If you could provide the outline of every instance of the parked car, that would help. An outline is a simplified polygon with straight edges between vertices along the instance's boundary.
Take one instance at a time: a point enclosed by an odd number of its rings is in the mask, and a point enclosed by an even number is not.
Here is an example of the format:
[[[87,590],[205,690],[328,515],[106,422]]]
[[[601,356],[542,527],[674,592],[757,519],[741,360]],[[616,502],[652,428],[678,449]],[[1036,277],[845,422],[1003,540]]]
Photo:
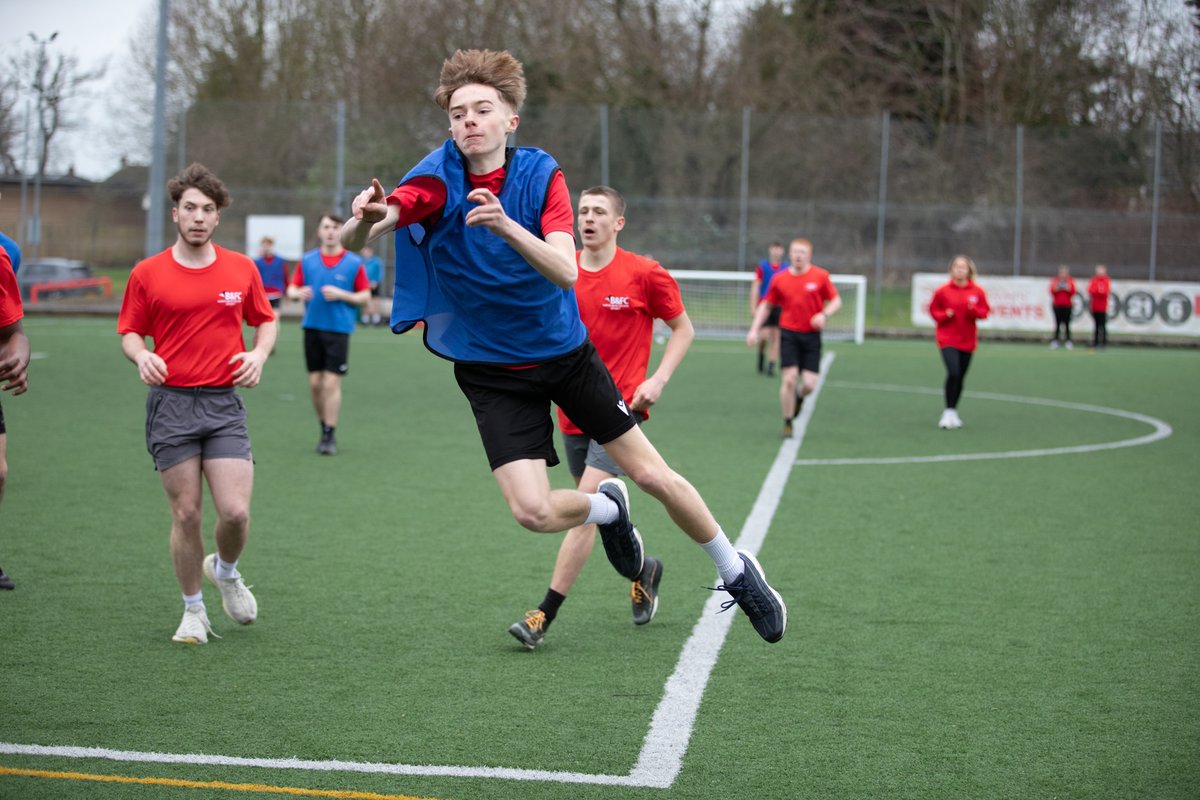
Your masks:
[[[53,284],[39,290],[38,300],[44,300],[83,295],[104,295],[105,289],[101,282],[96,280],[89,265],[82,261],[62,258],[44,258],[24,261],[17,275],[20,294],[24,302],[31,302],[32,287],[39,284]]]

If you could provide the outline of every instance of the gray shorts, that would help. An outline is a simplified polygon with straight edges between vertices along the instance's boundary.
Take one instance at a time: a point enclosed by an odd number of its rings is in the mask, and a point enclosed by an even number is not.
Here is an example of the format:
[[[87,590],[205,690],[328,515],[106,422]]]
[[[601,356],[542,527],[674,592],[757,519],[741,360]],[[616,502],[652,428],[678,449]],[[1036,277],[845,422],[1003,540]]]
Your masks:
[[[146,445],[159,472],[197,456],[204,460],[224,458],[252,460],[250,442],[246,426],[246,413],[242,398],[231,388],[150,386],[147,398]]]
[[[590,466],[613,475],[621,476],[625,474],[606,452],[604,448],[585,434],[564,434],[562,436],[568,469],[573,477],[580,478],[583,474],[586,466]]]

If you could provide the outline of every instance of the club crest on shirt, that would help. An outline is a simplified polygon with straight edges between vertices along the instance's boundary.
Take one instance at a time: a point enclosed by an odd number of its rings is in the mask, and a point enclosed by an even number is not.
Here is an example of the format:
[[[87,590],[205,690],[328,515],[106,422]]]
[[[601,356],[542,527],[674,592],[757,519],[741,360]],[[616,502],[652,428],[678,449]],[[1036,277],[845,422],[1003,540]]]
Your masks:
[[[242,303],[242,292],[238,291],[223,291],[218,294],[218,303],[228,306],[235,306]]]
[[[811,292],[818,290],[818,284],[815,282],[809,282],[804,285],[805,290]]]
[[[631,306],[631,301],[629,297],[625,296],[619,296],[611,295],[604,298],[603,307],[610,310],[628,310]]]

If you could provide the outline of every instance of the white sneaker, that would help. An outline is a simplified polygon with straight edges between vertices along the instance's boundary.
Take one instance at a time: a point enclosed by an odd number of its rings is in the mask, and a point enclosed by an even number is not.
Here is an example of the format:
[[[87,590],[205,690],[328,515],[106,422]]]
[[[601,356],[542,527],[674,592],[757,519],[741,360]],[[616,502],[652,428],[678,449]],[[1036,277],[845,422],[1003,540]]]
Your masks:
[[[190,644],[206,644],[210,633],[216,638],[220,638],[212,629],[206,614],[205,607],[201,604],[186,606],[180,625],[172,638],[174,642]]]
[[[954,427],[953,419],[954,417],[954,413],[952,409],[945,409],[938,423],[938,429],[950,429]]]
[[[1073,348],[1073,342],[1069,340],[1068,339],[1065,343],[1065,349],[1070,350],[1074,349]]]
[[[1058,340],[1052,340],[1052,341],[1049,346],[1051,350],[1055,350],[1059,348],[1059,344]]]
[[[218,578],[216,574],[216,563],[217,555],[213,553],[205,557],[203,564],[204,575],[220,590],[224,612],[238,624],[247,625],[253,623],[257,615],[257,601],[240,576],[233,578]]]
[[[957,429],[963,427],[963,422],[957,413],[956,409],[949,409],[948,412],[950,415],[950,427],[953,429]]]

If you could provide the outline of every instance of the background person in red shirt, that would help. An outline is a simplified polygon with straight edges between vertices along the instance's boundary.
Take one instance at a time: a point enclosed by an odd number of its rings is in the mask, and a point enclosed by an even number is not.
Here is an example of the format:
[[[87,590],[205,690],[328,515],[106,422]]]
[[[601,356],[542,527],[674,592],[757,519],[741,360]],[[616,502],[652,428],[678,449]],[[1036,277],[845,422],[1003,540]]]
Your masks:
[[[14,396],[22,394],[28,389],[27,368],[30,358],[30,345],[22,327],[23,307],[10,256],[4,248],[0,248],[0,390],[12,392]],[[8,470],[6,457],[7,443],[6,427],[2,407],[0,407],[0,501],[3,497]],[[0,589],[11,590],[16,586],[0,567]]]
[[[1087,288],[1094,325],[1092,348],[1102,348],[1107,346],[1107,313],[1111,288],[1106,266],[1102,264],[1098,264]]]
[[[1052,298],[1052,306],[1055,319],[1055,328],[1054,337],[1050,345],[1050,349],[1058,349],[1060,342],[1060,332],[1065,333],[1065,349],[1073,349],[1073,344],[1070,331],[1070,326],[1072,307],[1072,299],[1076,289],[1075,283],[1070,275],[1068,266],[1061,265],[1056,276],[1051,282],[1050,291]]]
[[[146,441],[165,490],[172,516],[169,547],[186,609],[173,641],[203,645],[212,631],[202,597],[201,573],[219,588],[225,613],[240,624],[251,624],[257,617],[257,603],[236,569],[248,535],[253,466],[244,405],[234,388],[256,386],[277,337],[277,323],[257,269],[248,256],[215,246],[211,239],[230,197],[223,183],[203,165],[193,164],[167,183],[179,236],[172,247],[139,263],[132,270],[118,319],[124,355],[137,366],[139,378],[148,385]],[[216,551],[206,557],[201,529],[203,486],[206,479],[216,511]],[[256,328],[253,349],[245,350],[243,323]],[[147,348],[146,337],[154,340],[154,350]]]
[[[580,273],[574,287],[581,317],[600,358],[611,373],[623,399],[635,416],[644,422],[696,336],[675,279],[656,262],[617,247],[617,234],[624,226],[625,201],[617,190],[602,185],[581,192],[576,222],[584,248],[576,254]],[[570,529],[561,543],[549,588],[541,604],[509,629],[528,649],[536,648],[594,548],[596,524],[584,524]],[[598,443],[586,436],[559,408],[558,417],[569,469],[580,492],[596,492],[601,481],[626,474]],[[658,585],[662,574],[662,562],[646,554],[641,572],[631,583],[633,621],[640,625],[650,622],[657,610]],[[647,376],[655,319],[662,319],[671,331],[664,354],[653,374]]]
[[[977,275],[976,264],[968,257],[960,255],[953,258],[949,267],[950,280],[935,291],[930,304],[929,311],[936,324],[936,339],[947,373],[944,388],[945,408],[937,426],[942,429],[957,429],[964,425],[957,412],[957,404],[962,392],[965,376],[977,346],[976,320],[986,319],[990,311],[985,292],[974,282]]]
[[[821,333],[828,320],[841,306],[841,300],[826,270],[811,263],[812,245],[808,239],[797,238],[792,241],[789,248],[790,263],[788,269],[773,276],[764,300],[757,308],[747,338],[747,345],[753,347],[772,307],[780,307],[780,355],[781,377],[780,400],[784,424],[782,435],[785,439],[793,435],[792,421],[799,412],[804,398],[816,388],[819,375],[822,342]]]

